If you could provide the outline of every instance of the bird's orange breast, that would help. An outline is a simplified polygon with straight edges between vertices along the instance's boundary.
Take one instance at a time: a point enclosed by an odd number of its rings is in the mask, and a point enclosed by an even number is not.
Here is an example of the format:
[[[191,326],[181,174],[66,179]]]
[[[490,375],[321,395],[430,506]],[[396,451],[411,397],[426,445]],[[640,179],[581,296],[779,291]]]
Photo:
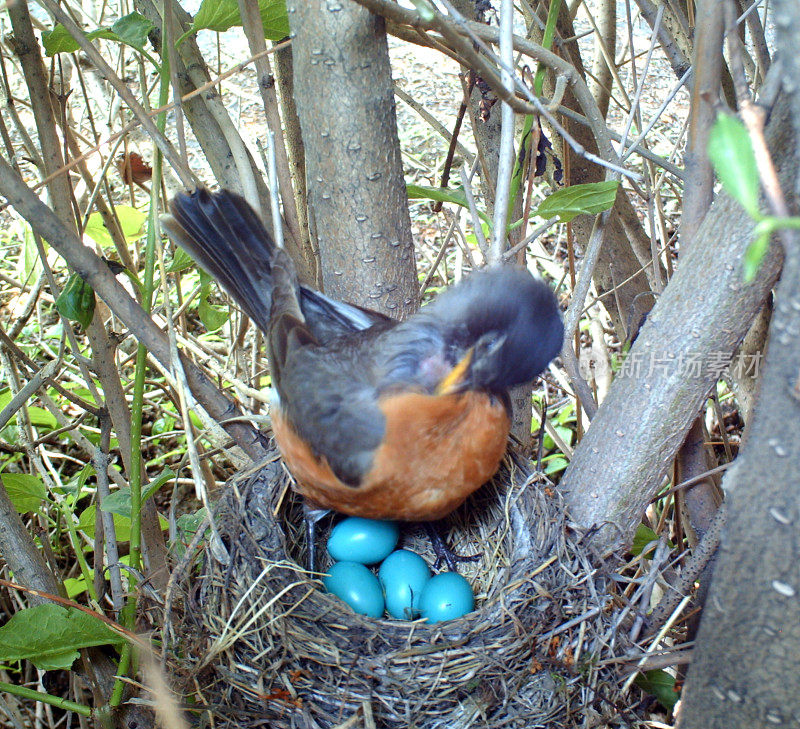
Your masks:
[[[376,519],[423,521],[439,519],[451,512],[495,473],[505,450],[510,424],[509,417],[502,403],[481,391],[437,396],[414,393],[395,394],[383,398],[379,404],[386,418],[386,432],[382,443],[375,451],[372,468],[358,487],[348,486],[337,478],[324,458],[317,457],[278,410],[272,414],[273,432],[284,459],[297,482],[297,490],[313,504],[350,515]]]

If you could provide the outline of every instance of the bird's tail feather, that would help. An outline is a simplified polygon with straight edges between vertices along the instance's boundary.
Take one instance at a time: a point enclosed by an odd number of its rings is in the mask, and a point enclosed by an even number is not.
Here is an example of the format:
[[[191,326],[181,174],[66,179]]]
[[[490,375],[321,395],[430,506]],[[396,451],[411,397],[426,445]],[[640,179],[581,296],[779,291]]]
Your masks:
[[[257,215],[243,198],[227,190],[211,193],[202,187],[192,193],[179,193],[170,204],[171,215],[162,216],[162,223],[170,238],[188,252],[203,269],[217,280],[262,331],[268,333],[272,302],[273,266],[276,254],[276,247]],[[312,289],[299,285],[299,301],[303,316],[315,339],[323,343],[336,336],[392,321],[384,315],[331,299]]]
[[[163,216],[162,223],[170,238],[190,254],[203,269],[219,282],[262,331],[268,331],[272,286],[272,259],[276,247],[257,215],[246,201],[234,193],[224,190],[212,194],[201,188],[191,193],[179,193],[170,204],[171,215]]]

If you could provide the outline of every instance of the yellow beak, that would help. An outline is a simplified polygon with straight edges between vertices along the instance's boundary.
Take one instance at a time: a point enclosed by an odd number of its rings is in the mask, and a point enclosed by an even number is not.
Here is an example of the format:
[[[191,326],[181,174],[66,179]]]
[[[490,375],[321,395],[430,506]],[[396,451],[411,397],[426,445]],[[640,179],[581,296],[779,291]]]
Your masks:
[[[435,392],[436,396],[450,394],[457,391],[458,387],[462,382],[471,362],[473,354],[473,348],[470,348],[463,357],[440,382],[437,387]]]

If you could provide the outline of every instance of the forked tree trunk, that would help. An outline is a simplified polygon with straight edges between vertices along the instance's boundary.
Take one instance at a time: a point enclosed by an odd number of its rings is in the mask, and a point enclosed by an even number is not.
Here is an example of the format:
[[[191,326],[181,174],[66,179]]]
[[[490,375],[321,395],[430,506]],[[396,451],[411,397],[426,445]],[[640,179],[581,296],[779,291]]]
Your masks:
[[[785,235],[786,250],[783,272],[775,294],[775,304],[760,391],[741,454],[722,482],[728,495],[728,517],[687,680],[679,725],[682,729],[747,729],[766,726],[800,727],[800,544],[797,527],[800,520],[800,371],[797,354],[797,336],[800,331],[800,235],[794,232]],[[775,0],[776,37],[783,60],[784,89],[791,112],[786,122],[800,135],[800,93],[795,80],[800,77],[800,57],[796,52],[800,39],[800,8],[795,0]],[[796,201],[792,213],[797,215],[796,195],[800,190],[796,144],[782,152],[795,160],[783,181],[785,194]]]

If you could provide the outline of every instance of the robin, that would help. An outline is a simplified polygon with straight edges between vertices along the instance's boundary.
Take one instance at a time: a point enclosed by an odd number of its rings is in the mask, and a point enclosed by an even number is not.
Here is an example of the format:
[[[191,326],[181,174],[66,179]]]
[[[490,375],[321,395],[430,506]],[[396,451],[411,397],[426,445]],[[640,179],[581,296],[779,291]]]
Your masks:
[[[310,565],[313,569],[314,522],[328,510],[374,519],[433,522],[449,514],[495,473],[506,448],[510,424],[509,389],[537,377],[562,348],[563,327],[556,299],[549,287],[520,268],[499,266],[476,271],[404,321],[332,299],[298,282],[293,262],[284,250],[277,248],[258,216],[243,198],[227,190],[211,193],[202,189],[176,195],[163,222],[168,235],[222,286],[266,336],[273,387],[278,396],[269,413],[276,442],[304,500]]]

